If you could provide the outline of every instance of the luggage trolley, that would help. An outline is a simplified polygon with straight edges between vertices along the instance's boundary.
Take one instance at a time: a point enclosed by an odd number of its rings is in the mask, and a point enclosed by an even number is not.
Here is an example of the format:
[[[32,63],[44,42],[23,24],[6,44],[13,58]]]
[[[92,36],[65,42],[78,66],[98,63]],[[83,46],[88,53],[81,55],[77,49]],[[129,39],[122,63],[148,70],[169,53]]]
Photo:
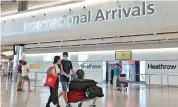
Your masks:
[[[118,79],[116,85],[117,83],[117,87],[119,91],[123,91],[121,90],[126,91],[127,91],[128,83],[128,81],[126,79],[126,75],[124,74],[120,74],[119,78]]]
[[[70,102],[70,104],[75,103],[79,103],[78,106],[78,107],[82,107],[82,106],[84,102],[88,102],[92,103],[88,106],[91,107],[96,107],[96,102],[98,98],[99,97],[94,97],[96,98],[88,98],[81,100],[79,99],[78,101],[74,102]],[[80,77],[79,73],[82,75],[84,75],[84,71],[80,69],[78,70],[77,71],[75,74],[71,75],[71,80],[74,80],[79,78],[83,78],[84,77]],[[85,94],[86,95],[87,95],[86,91]],[[72,106],[73,105],[69,106],[72,107]],[[97,83],[96,82],[96,84],[97,84]]]
[[[88,102],[92,103],[88,106],[91,107],[96,107],[96,105],[97,97],[92,99],[87,99],[76,102],[72,102],[69,104],[74,103],[79,103],[78,106],[78,107],[82,107],[82,106],[84,102]],[[72,107],[72,106],[71,105],[71,107]]]

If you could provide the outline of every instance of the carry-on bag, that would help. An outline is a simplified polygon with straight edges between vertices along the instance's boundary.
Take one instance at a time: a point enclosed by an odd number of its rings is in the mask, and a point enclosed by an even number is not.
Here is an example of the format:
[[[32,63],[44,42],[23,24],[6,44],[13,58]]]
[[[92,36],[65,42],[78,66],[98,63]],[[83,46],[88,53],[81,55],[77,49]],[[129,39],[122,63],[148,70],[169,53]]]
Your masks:
[[[85,79],[74,79],[76,80],[72,80],[69,84],[69,90],[72,91],[84,91],[89,87],[96,86],[97,82],[93,81],[95,80]]]
[[[46,80],[44,84],[44,86],[50,87],[54,88],[54,87],[56,83],[56,81],[58,77],[50,74],[47,74]],[[55,74],[56,73],[56,69],[54,65]]]
[[[72,103],[80,101],[85,99],[86,97],[85,96],[85,92],[83,91],[68,91],[67,93],[68,103]]]
[[[95,86],[87,88],[85,92],[86,98],[92,98],[99,97],[103,97],[104,95],[101,87]]]
[[[57,77],[50,74],[47,74],[46,80],[44,84],[44,86],[50,87],[54,88],[57,78]]]

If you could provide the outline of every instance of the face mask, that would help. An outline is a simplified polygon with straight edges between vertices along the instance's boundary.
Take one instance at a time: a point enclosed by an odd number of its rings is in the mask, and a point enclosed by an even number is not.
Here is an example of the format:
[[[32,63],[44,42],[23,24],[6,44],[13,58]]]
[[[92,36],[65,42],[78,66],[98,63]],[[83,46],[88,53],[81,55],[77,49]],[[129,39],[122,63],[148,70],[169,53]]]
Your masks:
[[[64,60],[67,60],[69,58],[67,57],[63,57]]]

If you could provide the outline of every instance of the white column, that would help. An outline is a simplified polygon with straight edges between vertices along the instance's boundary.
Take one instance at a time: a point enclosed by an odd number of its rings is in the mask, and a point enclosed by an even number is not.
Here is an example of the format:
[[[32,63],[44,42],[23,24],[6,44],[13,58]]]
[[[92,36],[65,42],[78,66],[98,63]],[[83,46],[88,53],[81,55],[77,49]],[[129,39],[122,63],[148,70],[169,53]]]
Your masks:
[[[16,77],[18,64],[19,60],[24,60],[25,53],[25,49],[24,45],[14,45],[14,54],[13,67],[12,73],[13,71],[12,76],[13,74],[13,83],[16,82]]]

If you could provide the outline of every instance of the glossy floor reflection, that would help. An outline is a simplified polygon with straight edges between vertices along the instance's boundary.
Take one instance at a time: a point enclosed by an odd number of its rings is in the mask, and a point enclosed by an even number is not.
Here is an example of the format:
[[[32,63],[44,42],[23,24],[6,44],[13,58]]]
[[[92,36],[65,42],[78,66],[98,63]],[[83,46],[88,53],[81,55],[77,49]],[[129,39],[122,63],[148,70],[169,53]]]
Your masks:
[[[106,96],[97,100],[97,107],[178,107],[178,100],[177,102],[178,96],[178,89],[174,88],[169,88],[171,89],[165,88],[164,89],[158,88],[154,88],[150,89],[150,90],[141,85],[134,85],[129,89],[127,93],[120,92],[116,91],[113,91],[111,87],[106,85],[102,85],[103,89],[105,95]],[[43,87],[39,87],[36,91],[30,93],[26,91],[27,92],[16,92],[16,87],[13,85],[7,85],[9,86],[2,85],[1,88],[1,100],[2,106],[0,107],[45,107],[49,94],[49,92],[48,88]],[[62,107],[65,107],[65,104],[62,98],[59,98]],[[89,107],[90,102],[85,102],[83,106],[84,107]],[[77,104],[72,104],[73,107],[77,107]],[[52,105],[51,103],[51,107],[56,107]]]

